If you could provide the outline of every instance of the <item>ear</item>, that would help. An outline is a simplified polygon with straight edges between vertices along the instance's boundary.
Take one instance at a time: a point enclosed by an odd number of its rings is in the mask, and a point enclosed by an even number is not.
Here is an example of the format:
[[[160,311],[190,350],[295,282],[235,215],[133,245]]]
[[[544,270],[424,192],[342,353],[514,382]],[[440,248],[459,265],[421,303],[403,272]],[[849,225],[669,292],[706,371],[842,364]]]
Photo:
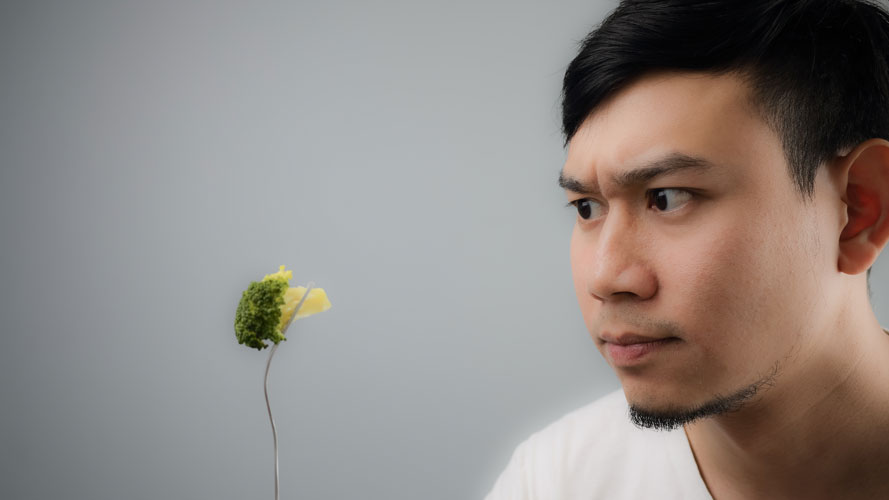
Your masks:
[[[847,205],[847,222],[840,235],[839,247],[838,270],[844,273],[852,275],[863,273],[874,263],[889,238],[889,141],[881,139],[872,139],[862,143],[846,156],[841,159],[841,168],[845,174],[843,202]]]

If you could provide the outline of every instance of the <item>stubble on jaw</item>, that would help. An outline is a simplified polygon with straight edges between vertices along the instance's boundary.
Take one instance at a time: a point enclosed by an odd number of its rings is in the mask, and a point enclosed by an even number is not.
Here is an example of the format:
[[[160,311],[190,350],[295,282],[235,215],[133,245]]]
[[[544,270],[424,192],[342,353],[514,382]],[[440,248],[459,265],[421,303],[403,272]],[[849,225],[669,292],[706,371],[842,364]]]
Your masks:
[[[644,408],[638,405],[630,404],[629,409],[629,417],[633,424],[640,428],[658,430],[672,430],[701,419],[736,412],[752,401],[754,397],[762,391],[774,386],[779,370],[779,364],[776,364],[770,372],[751,384],[727,395],[717,395],[703,404],[690,408],[669,408],[664,410]]]

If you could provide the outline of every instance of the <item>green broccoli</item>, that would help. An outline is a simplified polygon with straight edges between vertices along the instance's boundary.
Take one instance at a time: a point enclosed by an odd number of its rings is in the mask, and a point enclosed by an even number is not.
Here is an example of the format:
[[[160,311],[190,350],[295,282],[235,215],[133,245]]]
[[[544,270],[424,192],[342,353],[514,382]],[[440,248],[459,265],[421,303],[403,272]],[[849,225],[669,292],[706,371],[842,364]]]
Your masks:
[[[236,312],[234,326],[238,342],[259,350],[268,347],[267,340],[277,344],[286,338],[280,328],[282,313],[282,307],[285,303],[284,295],[290,286],[286,278],[268,279],[257,282],[251,282],[246,291],[244,291]]]
[[[280,341],[285,340],[285,332],[288,328],[292,319],[300,319],[329,309],[331,305],[324,289],[315,287],[310,290],[305,286],[289,287],[292,272],[282,265],[277,272],[265,276],[262,281],[251,283],[243,293],[235,315],[235,332],[239,343],[260,350],[269,346],[265,341],[270,341],[277,345]],[[302,303],[301,308],[297,311],[297,306]],[[303,296],[309,294],[303,302]]]

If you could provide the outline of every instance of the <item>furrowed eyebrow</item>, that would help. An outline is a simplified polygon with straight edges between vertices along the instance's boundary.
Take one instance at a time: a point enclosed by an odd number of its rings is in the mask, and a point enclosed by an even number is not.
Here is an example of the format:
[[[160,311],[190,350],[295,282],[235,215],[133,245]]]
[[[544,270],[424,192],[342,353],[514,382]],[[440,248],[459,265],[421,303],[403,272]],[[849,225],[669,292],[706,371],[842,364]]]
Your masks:
[[[658,177],[684,170],[692,170],[703,171],[712,168],[713,164],[702,158],[690,156],[678,153],[673,153],[642,167],[624,172],[622,172],[612,177],[612,182],[618,186],[623,187],[632,186],[646,183]]]
[[[599,194],[600,191],[597,185],[587,185],[574,178],[566,177],[563,172],[560,172],[558,182],[559,185],[562,189],[580,194],[590,195]]]
[[[641,167],[614,175],[611,179],[612,183],[619,187],[624,188],[644,184],[658,177],[684,170],[691,170],[704,171],[712,168],[713,164],[705,159],[678,153],[673,153]],[[600,190],[597,184],[586,184],[577,179],[566,176],[560,171],[558,183],[563,189],[581,194],[600,194]]]

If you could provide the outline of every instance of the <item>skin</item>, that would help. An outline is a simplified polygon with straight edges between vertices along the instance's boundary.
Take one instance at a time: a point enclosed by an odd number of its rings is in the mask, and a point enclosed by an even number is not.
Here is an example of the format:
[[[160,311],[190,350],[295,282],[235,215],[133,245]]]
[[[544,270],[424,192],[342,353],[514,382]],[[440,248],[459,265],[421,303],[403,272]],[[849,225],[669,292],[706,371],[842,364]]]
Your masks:
[[[845,152],[819,169],[812,198],[802,196],[790,177],[781,141],[752,105],[746,85],[738,75],[659,73],[640,78],[597,108],[571,139],[562,177],[574,181],[565,192],[569,201],[591,208],[590,218],[578,217],[571,241],[571,264],[576,293],[586,325],[602,355],[617,372],[629,404],[656,412],[688,411],[768,378],[768,383],[738,411],[702,419],[684,426],[703,478],[715,498],[889,498],[885,469],[889,456],[889,337],[882,331],[869,303],[864,275],[889,239],[889,142],[875,138]],[[608,340],[625,333],[672,340],[630,364],[612,358]],[[710,167],[677,169],[627,186],[614,181],[676,153],[705,161]],[[667,198],[666,210],[651,201],[657,191]]]

